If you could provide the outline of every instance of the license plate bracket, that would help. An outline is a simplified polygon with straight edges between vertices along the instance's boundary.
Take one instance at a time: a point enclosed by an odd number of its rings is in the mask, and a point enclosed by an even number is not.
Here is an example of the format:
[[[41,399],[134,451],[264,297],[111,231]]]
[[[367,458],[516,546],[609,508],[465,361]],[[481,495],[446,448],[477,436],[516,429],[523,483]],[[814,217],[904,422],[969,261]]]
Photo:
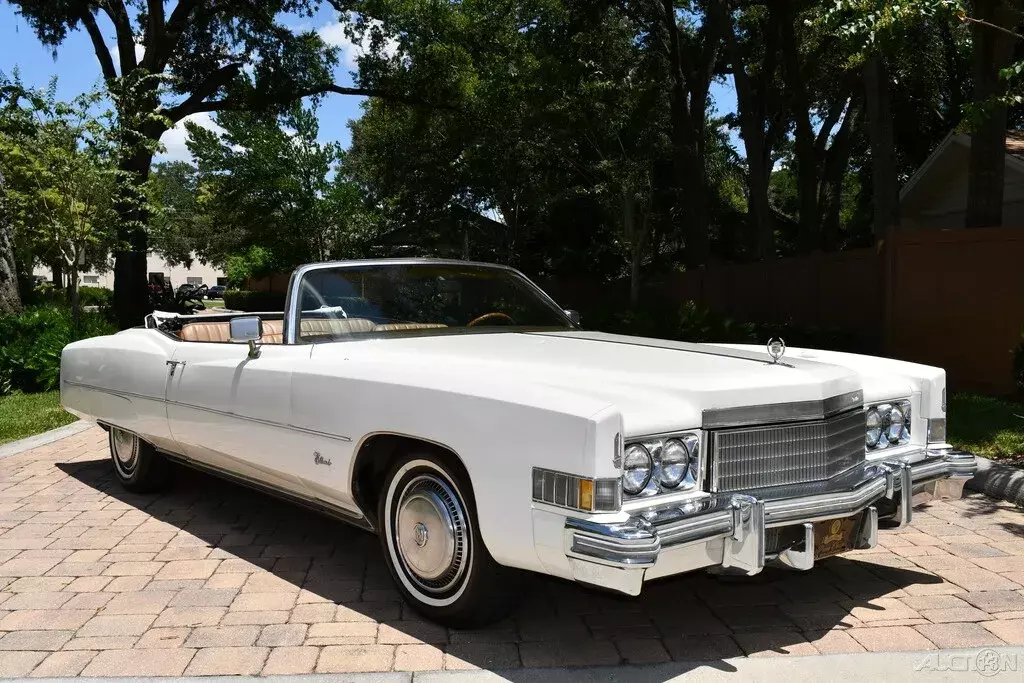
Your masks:
[[[857,530],[862,519],[862,514],[851,517],[825,520],[814,523],[814,556],[816,560],[821,559],[845,552],[854,548]]]

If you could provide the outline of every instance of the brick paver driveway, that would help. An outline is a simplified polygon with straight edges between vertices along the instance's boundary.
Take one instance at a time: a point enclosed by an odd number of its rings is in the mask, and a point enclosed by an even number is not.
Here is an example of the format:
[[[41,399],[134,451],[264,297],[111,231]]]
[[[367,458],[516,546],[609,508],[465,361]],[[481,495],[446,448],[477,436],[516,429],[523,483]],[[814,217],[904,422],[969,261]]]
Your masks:
[[[183,473],[171,493],[159,496],[127,495],[113,480],[103,431],[92,429],[61,441],[0,460],[0,675],[252,674],[591,665],[718,659],[746,654],[799,654],[968,647],[1024,642],[1024,512],[981,497],[918,507],[911,528],[882,532],[879,548],[825,561],[808,574],[767,571],[755,578],[725,580],[698,573],[648,585],[640,599],[619,598],[540,576],[530,581],[520,609],[509,620],[479,632],[451,631],[421,620],[398,600],[373,536],[270,498],[197,473]]]

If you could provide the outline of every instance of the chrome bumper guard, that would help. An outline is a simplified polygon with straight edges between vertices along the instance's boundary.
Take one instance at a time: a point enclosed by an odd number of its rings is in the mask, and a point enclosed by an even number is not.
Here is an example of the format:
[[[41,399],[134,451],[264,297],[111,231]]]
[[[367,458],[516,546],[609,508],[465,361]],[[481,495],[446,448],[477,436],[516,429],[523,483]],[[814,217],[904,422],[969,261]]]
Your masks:
[[[919,452],[894,461],[865,463],[829,481],[790,487],[778,498],[779,491],[756,491],[745,494],[715,495],[681,504],[654,507],[635,512],[624,522],[604,523],[567,517],[565,525],[564,548],[575,580],[638,596],[644,580],[710,566],[713,570],[752,575],[761,571],[767,562],[796,569],[807,570],[814,566],[814,522],[863,514],[854,541],[855,548],[871,548],[877,544],[878,512],[873,504],[884,499],[894,502],[896,520],[901,526],[911,521],[913,493],[946,477],[970,478],[976,469],[973,455],[951,450]],[[803,543],[771,553],[765,552],[766,529],[802,525]]]

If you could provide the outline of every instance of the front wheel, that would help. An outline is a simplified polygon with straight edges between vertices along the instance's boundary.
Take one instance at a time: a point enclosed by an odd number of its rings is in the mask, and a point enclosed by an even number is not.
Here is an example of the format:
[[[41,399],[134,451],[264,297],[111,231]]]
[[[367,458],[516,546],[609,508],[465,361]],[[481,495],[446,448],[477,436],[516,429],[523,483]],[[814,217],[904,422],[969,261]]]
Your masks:
[[[418,612],[430,619],[451,627],[466,628],[485,625],[504,616],[510,608],[518,573],[497,564],[484,546],[475,517],[475,507],[471,488],[465,478],[431,454],[419,454],[398,462],[388,477],[385,491],[379,502],[380,536],[386,561],[402,595]]]
[[[170,463],[150,444],[140,439],[137,435],[112,426],[109,431],[109,445],[115,473],[122,486],[129,491],[140,493],[156,491],[166,486],[170,478]]]

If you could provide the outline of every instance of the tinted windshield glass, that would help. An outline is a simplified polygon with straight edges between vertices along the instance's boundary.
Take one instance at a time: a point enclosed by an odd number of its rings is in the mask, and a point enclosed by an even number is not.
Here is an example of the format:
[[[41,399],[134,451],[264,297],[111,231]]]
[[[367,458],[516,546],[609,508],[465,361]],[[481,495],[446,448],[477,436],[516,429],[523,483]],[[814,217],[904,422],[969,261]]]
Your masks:
[[[564,313],[519,275],[503,268],[457,264],[373,264],[320,269],[307,273],[300,284],[300,324],[297,336],[299,341],[320,341],[368,334],[446,333],[454,331],[516,329],[567,329],[571,326]]]

